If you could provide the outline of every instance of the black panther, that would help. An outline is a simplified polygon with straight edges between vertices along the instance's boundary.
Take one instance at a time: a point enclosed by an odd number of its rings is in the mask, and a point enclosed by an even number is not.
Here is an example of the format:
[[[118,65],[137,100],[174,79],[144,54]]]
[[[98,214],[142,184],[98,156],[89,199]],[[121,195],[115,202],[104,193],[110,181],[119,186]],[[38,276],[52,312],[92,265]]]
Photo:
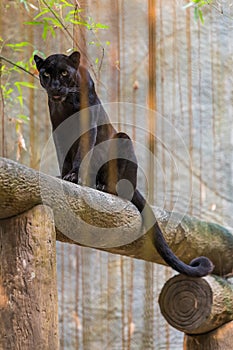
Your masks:
[[[128,135],[123,132],[117,132],[111,123],[96,93],[94,83],[87,69],[80,64],[80,52],[74,52],[69,55],[55,54],[43,59],[36,55],[34,57],[39,74],[41,84],[48,94],[48,101],[52,126],[54,134],[54,139],[61,175],[64,180],[79,184],[86,184],[94,188],[129,199],[138,209],[142,216],[144,225],[147,231],[151,231],[155,247],[166,263],[181,274],[196,277],[204,276],[212,272],[214,267],[211,261],[205,257],[194,258],[188,265],[181,261],[172,251],[165,240],[151,208],[137,188],[137,162],[132,141]],[[71,147],[69,147],[71,135],[76,131],[79,136],[71,142]],[[74,121],[69,125],[69,119],[72,115]],[[85,168],[82,164],[88,164]],[[61,127],[64,123],[65,127]]]

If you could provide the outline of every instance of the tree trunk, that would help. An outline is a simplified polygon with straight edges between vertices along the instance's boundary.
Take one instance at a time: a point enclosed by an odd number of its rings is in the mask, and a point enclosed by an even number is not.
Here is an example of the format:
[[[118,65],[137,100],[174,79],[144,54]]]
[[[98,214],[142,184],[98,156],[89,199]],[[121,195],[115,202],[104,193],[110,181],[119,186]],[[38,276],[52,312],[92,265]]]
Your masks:
[[[55,229],[53,219],[52,210],[46,206],[38,205],[32,209],[18,216],[3,220],[0,220],[0,235],[1,239],[0,244],[0,350],[30,350],[35,349],[40,350],[54,350],[58,349],[58,327],[57,304],[56,265]]]
[[[161,292],[159,299],[159,304],[163,315],[172,326],[188,334],[199,335],[203,333],[206,337],[206,333],[210,332],[233,320],[233,285],[221,278],[216,276],[210,276],[203,278],[191,278],[181,275],[179,275],[172,278],[166,283]],[[204,350],[213,349],[207,346]],[[233,344],[229,349],[233,347]]]
[[[201,335],[194,336],[186,335],[184,341],[184,350],[231,350],[233,347],[233,321],[230,322],[215,330],[209,333]]]

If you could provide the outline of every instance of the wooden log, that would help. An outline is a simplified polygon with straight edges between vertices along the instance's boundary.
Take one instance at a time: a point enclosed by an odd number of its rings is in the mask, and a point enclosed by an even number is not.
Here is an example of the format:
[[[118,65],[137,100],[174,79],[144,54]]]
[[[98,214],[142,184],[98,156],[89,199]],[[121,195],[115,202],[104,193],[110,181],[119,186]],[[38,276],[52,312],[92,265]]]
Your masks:
[[[168,323],[177,329],[188,334],[203,334],[210,332],[228,322],[233,320],[233,285],[227,282],[228,281],[217,276],[208,276],[201,279],[191,278],[181,275],[177,275],[166,282],[161,292],[159,299],[159,303],[161,311]]]
[[[233,347],[233,321],[232,321],[207,334],[193,336],[189,335],[185,335],[184,340],[184,350],[231,350]]]
[[[30,350],[34,349],[55,350],[59,348],[58,343],[58,321],[57,298],[56,271],[56,240],[54,223],[51,209],[45,206],[39,205],[21,215],[0,221],[0,323],[0,350]]]
[[[18,214],[38,204],[42,203],[51,207],[53,211],[57,235],[57,240],[98,248],[112,253],[119,254],[157,263],[165,264],[154,247],[152,234],[143,232],[141,217],[137,209],[129,202],[114,196],[89,188],[76,185],[41,173],[5,158],[0,158],[0,218],[7,218]],[[214,273],[220,275],[230,274],[233,269],[233,236],[229,230],[217,224],[201,221],[195,218],[154,208],[155,215],[166,239],[170,247],[179,258],[188,264],[196,256],[205,255],[215,264]]]
[[[87,187],[81,186],[49,176],[11,161],[1,158],[0,163],[0,218],[9,217],[16,215],[24,211],[37,204],[42,203],[51,207],[53,211],[58,236],[61,232],[63,241],[66,235],[67,241],[86,246],[102,248],[106,248],[118,246],[130,243],[141,236],[141,218],[137,209],[132,204],[127,201]]]

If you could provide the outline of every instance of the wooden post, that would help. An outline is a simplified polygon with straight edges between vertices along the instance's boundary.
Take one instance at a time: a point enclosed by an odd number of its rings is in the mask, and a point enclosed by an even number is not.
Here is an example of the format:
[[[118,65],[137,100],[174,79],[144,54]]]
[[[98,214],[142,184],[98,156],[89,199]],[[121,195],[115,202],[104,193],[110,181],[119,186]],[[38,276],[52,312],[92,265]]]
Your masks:
[[[163,315],[172,326],[186,334],[184,344],[184,350],[227,350],[232,349],[233,339],[233,285],[229,283],[224,279],[217,276],[210,276],[203,278],[191,278],[181,275],[177,275],[166,282],[161,292],[159,299],[159,304]]]
[[[233,347],[233,321],[232,321],[207,334],[198,335],[194,336],[189,335],[185,335],[184,342],[184,350],[231,350]]]
[[[9,350],[7,349],[24,350],[41,349],[45,350],[58,349],[58,325],[57,302],[56,267],[56,252],[55,247],[56,237],[53,219],[52,210],[45,206],[39,205],[20,215],[8,219],[0,220],[0,350]]]

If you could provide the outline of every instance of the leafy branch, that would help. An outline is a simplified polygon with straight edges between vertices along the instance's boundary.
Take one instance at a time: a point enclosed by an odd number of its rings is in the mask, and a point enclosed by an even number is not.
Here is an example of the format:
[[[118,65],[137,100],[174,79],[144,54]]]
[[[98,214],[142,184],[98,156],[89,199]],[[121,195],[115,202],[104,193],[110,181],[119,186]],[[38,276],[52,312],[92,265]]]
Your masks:
[[[29,118],[25,116],[22,110],[24,107],[24,88],[36,89],[36,86],[32,82],[24,81],[15,81],[12,83],[10,78],[13,72],[19,73],[25,73],[31,76],[35,79],[39,79],[37,75],[32,71],[37,71],[33,62],[33,55],[38,52],[38,50],[34,50],[30,58],[26,62],[22,61],[16,62],[0,54],[0,71],[1,79],[0,90],[2,106],[2,114],[5,115],[5,105],[7,100],[9,106],[14,105],[15,102],[19,103],[21,111],[17,115],[16,120],[16,125],[18,125],[20,121],[23,122],[28,122]],[[22,43],[11,44],[13,43],[4,45],[12,49],[12,50],[17,52],[23,50],[27,46],[32,45],[27,42],[20,42]]]
[[[188,8],[194,7],[194,17],[196,21],[200,20],[202,24],[203,23],[204,23],[203,9],[208,6],[211,8],[212,8],[218,12],[218,13],[231,20],[233,20],[233,18],[231,15],[227,14],[223,7],[223,5],[219,2],[221,1],[207,0],[193,0],[182,7],[185,9],[189,9]],[[232,5],[229,5],[229,9],[231,6]]]
[[[14,62],[11,60],[1,55],[0,56],[0,60],[4,61],[8,63],[14,67],[30,75],[36,79],[39,79],[37,75],[33,73],[29,70],[18,64],[19,63]],[[9,44],[8,46],[10,46]]]
[[[42,40],[47,41],[49,33],[55,39],[60,30],[72,44],[72,49],[77,48],[85,59],[97,80],[99,76],[105,54],[105,46],[110,45],[109,41],[102,43],[98,36],[98,31],[109,28],[104,24],[95,22],[92,17],[86,14],[77,1],[67,0],[38,0],[36,2],[25,0],[15,0],[14,2],[24,10],[27,14],[28,18],[23,24],[37,27],[41,33]],[[36,89],[33,79],[39,80],[36,71],[36,67],[33,58],[34,54],[40,54],[43,58],[45,55],[34,48],[33,42],[23,41],[15,43],[9,42],[0,36],[0,93],[2,124],[2,149],[4,153],[4,121],[8,113],[4,113],[11,109],[18,111],[14,117],[10,116],[11,121],[15,122],[16,132],[18,136],[17,144],[19,145],[17,153],[17,159],[18,159],[22,149],[26,149],[23,134],[23,123],[28,122],[29,118],[24,111],[27,110],[25,101],[26,93],[25,89]],[[102,50],[102,54],[100,58],[96,58],[93,65],[86,53],[80,46],[80,43],[76,40],[72,30],[75,26],[82,27],[91,32],[94,39],[87,44],[94,45]],[[4,48],[9,48],[18,56],[18,52],[23,53],[23,56],[27,55],[24,51],[29,48],[29,58],[17,61],[4,55]],[[26,73],[30,78],[26,81],[28,79],[22,79],[22,73]],[[19,107],[13,108],[14,104],[19,104]],[[98,66],[98,75],[95,71]]]
[[[102,57],[100,61],[97,58],[94,63],[99,65],[99,70],[101,69],[104,56],[104,48],[95,33],[100,29],[106,29],[109,27],[100,23],[95,23],[91,17],[82,15],[83,9],[80,8],[78,2],[75,4],[67,0],[38,0],[39,7],[37,7],[27,0],[16,0],[29,13],[31,10],[36,12],[31,21],[24,22],[25,25],[38,26],[42,27],[42,36],[43,40],[46,40],[49,32],[54,37],[56,37],[56,30],[59,29],[66,35],[68,39],[72,41],[73,45],[81,51],[87,62],[89,63],[95,77],[97,78],[96,71],[88,58],[86,52],[84,52],[69,29],[69,25],[75,26],[76,25],[82,26],[91,31],[95,36],[96,41],[92,41],[90,44],[96,44],[97,46],[102,48]],[[38,76],[33,72],[36,70],[33,60],[34,54],[38,53],[38,50],[34,50],[28,61],[15,62],[3,55],[0,55],[1,67],[1,92],[3,99],[13,103],[14,99],[12,98],[14,91],[18,92],[17,100],[23,108],[23,87],[34,88],[34,85],[25,81],[17,81],[12,84],[10,81],[11,72],[23,72],[28,74],[37,80]],[[30,46],[33,47],[32,43],[25,41],[17,43],[9,43],[2,45],[2,49],[4,46],[10,48],[15,52],[23,52],[25,48]],[[8,68],[9,65],[14,68]],[[109,45],[108,41],[105,45]],[[3,39],[0,39],[3,43]]]
[[[83,9],[79,8],[78,4],[74,5],[66,0],[54,1],[40,0],[43,5],[39,13],[34,17],[32,21],[23,22],[25,23],[23,24],[37,26],[42,25],[43,29],[42,36],[43,40],[46,40],[49,31],[54,38],[56,34],[54,29],[61,29],[72,42],[73,46],[77,47],[82,54],[90,65],[91,70],[92,69],[96,78],[96,73],[86,53],[82,49],[79,44],[75,39],[73,35],[70,31],[68,25],[75,25],[82,26],[91,31],[94,35],[97,42],[97,46],[100,46],[102,49],[102,57],[100,62],[99,69],[101,68],[105,50],[103,45],[96,36],[96,32],[100,29],[106,29],[109,27],[107,25],[100,23],[95,23],[92,17],[88,16],[82,16]],[[66,8],[66,13],[63,17],[62,11],[58,12],[57,10],[53,8],[55,5],[61,10]],[[105,45],[109,45],[109,41],[107,41]],[[98,59],[95,63],[99,63]],[[95,43],[93,40],[91,43]]]

